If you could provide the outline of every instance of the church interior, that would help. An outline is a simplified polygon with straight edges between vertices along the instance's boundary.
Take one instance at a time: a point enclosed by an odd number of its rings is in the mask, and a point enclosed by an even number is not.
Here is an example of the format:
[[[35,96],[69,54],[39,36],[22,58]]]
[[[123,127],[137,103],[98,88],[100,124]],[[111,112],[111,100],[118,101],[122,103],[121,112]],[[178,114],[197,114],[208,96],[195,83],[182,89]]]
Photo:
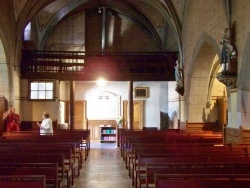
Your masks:
[[[195,188],[206,187],[247,187],[250,183],[250,157],[248,153],[250,146],[250,50],[250,4],[248,0],[0,0],[0,97],[0,161],[0,187],[37,187],[76,188],[80,187],[109,188],[132,188],[151,187],[158,188],[171,187],[176,188],[191,187]]]

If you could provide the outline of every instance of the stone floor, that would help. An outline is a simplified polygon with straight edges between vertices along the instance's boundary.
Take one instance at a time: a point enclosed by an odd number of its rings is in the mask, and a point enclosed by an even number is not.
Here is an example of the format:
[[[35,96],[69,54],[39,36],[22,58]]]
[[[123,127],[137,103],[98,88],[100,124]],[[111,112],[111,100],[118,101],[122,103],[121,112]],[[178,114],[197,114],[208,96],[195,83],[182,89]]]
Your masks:
[[[91,143],[91,149],[87,160],[84,164],[82,169],[80,177],[75,181],[73,188],[132,188],[130,179],[128,175],[128,171],[126,170],[125,165],[120,155],[119,149],[117,149],[115,143]]]

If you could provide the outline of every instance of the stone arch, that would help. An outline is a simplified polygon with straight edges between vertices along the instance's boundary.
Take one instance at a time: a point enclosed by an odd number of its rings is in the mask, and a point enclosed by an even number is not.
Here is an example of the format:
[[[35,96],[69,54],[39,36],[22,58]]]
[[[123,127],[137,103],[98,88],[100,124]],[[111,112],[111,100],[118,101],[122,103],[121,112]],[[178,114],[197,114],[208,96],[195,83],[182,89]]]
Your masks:
[[[190,72],[188,74],[187,87],[188,88],[187,95],[189,100],[187,106],[188,104],[188,122],[197,122],[216,121],[218,118],[218,114],[216,105],[216,101],[212,102],[214,96],[224,96],[225,86],[216,79],[216,75],[220,67],[219,60],[220,49],[216,42],[207,34],[203,33],[199,38],[193,55]]]
[[[9,70],[7,62],[7,59],[3,42],[1,38],[0,39],[0,67],[1,65],[0,72],[0,94],[6,98],[7,99],[9,99],[10,95],[10,89]]]
[[[0,95],[4,96],[7,100],[12,100],[11,88],[12,88],[11,80],[10,63],[7,63],[10,61],[9,54],[10,52],[6,49],[10,49],[8,41],[6,35],[2,26],[0,24]]]

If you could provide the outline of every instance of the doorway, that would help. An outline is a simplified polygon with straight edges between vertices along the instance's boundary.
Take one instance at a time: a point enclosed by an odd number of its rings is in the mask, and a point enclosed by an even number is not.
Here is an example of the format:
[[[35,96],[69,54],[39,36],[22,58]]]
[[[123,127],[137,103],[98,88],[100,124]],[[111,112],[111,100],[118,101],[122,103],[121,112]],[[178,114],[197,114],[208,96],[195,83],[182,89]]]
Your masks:
[[[133,121],[133,129],[143,129],[144,121],[144,101],[142,100],[135,100],[137,101],[133,101],[134,118]],[[129,112],[128,105],[128,101],[126,100],[124,101],[123,102],[123,110],[124,124],[124,128],[128,129],[128,112]]]

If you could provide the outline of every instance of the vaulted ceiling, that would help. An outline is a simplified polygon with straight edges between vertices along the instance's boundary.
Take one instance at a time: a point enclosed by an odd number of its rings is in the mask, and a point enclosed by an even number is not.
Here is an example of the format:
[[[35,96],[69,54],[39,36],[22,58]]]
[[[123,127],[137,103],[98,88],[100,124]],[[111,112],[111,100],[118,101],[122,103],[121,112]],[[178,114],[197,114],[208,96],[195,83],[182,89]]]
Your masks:
[[[183,18],[183,12],[185,4],[185,1],[181,0],[35,0],[25,0],[19,1],[13,0],[15,11],[16,20],[20,23],[18,28],[20,33],[24,29],[28,22],[35,19],[37,27],[37,35],[39,39],[39,45],[42,47],[50,34],[59,22],[66,17],[72,14],[88,9],[97,9],[100,7],[105,7],[116,12],[120,16],[133,22],[149,32],[153,35],[155,40],[160,47],[161,50],[165,51],[169,50],[174,51],[180,51],[181,37],[181,25]]]

